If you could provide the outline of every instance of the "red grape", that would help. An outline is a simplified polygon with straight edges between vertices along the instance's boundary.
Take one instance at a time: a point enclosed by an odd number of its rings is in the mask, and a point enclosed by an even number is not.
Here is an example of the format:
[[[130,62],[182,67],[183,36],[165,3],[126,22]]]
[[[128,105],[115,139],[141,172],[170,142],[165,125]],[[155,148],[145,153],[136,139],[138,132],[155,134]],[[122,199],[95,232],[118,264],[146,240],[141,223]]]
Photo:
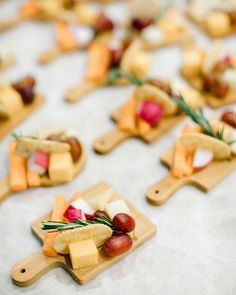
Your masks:
[[[129,235],[125,234],[119,234],[114,236],[113,236],[106,241],[103,246],[103,250],[106,256],[113,257],[120,255],[126,252],[132,248],[133,242]]]
[[[123,213],[119,213],[115,215],[113,219],[113,223],[115,230],[120,231],[118,232],[127,233],[133,231],[135,227],[135,221],[130,215]]]

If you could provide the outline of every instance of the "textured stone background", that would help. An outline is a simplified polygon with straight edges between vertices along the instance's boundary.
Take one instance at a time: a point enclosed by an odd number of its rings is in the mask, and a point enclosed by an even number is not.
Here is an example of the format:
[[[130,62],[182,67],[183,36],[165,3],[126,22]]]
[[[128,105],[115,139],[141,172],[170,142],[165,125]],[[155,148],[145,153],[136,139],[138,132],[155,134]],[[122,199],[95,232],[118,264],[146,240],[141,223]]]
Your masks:
[[[0,205],[0,235],[1,239],[0,254],[0,294],[67,294],[106,295],[111,294],[190,295],[236,295],[236,215],[235,210],[236,202],[235,171],[207,195],[197,189],[189,186],[180,190],[162,207],[151,206],[145,200],[145,191],[149,185],[165,176],[168,171],[158,161],[161,154],[173,144],[178,132],[180,125],[152,145],[148,145],[137,139],[132,139],[119,146],[113,153],[105,156],[96,155],[92,149],[92,142],[96,137],[113,128],[114,124],[108,119],[108,114],[127,100],[132,91],[132,87],[115,89],[105,88],[93,93],[77,104],[70,105],[63,101],[63,93],[69,87],[82,80],[83,73],[86,63],[86,53],[75,53],[61,58],[48,66],[41,66],[36,63],[36,59],[41,52],[54,44],[51,24],[37,24],[32,22],[24,24],[6,33],[0,35],[0,44],[13,49],[18,61],[16,66],[0,76],[1,81],[14,80],[30,72],[38,78],[38,89],[46,96],[46,104],[16,129],[27,134],[41,127],[43,123],[53,122],[77,130],[87,149],[88,159],[86,169],[76,180],[65,186],[43,189],[37,189],[13,195]],[[148,216],[158,227],[157,235],[122,261],[106,271],[85,286],[80,286],[62,269],[56,269],[46,274],[32,286],[20,289],[11,282],[10,271],[12,265],[39,250],[42,244],[30,232],[30,223],[51,209],[54,197],[58,193],[63,193],[69,198],[77,191],[82,191],[101,180],[106,180]],[[180,47],[175,46],[153,53],[154,62],[150,73],[163,78],[172,78],[178,76],[182,53]],[[8,172],[8,149],[9,135],[0,143],[0,178]],[[20,0],[6,0],[6,4],[0,5],[0,19],[14,14],[21,2]],[[211,41],[190,23],[198,44],[207,46]],[[224,40],[225,47],[236,55],[236,36]],[[122,6],[118,4],[109,11],[118,16],[122,14]]]

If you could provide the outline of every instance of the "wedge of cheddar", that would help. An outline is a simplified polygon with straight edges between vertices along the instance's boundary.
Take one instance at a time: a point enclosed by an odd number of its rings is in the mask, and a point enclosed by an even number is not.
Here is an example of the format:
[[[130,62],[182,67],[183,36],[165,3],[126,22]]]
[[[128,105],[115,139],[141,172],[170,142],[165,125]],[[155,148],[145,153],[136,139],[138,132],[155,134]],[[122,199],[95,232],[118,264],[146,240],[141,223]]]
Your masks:
[[[49,168],[49,178],[54,181],[63,182],[68,182],[72,179],[74,174],[74,170],[72,158],[70,152],[65,152],[67,153],[55,153],[50,155]]]
[[[72,265],[72,268],[75,270],[84,267],[85,267],[98,264],[98,251],[96,247],[96,245],[93,239],[92,239],[81,241],[70,244],[69,245],[69,252]]]
[[[14,116],[17,113],[24,107],[22,99],[19,93],[10,86],[6,85],[0,85],[0,119],[3,118],[10,118]]]

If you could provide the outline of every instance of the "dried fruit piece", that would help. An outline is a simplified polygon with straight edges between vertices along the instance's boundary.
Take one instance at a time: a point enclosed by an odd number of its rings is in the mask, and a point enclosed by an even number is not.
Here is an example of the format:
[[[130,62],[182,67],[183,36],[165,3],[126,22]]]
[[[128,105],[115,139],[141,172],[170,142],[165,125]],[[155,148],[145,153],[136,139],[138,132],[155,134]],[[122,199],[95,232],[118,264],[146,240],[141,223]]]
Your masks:
[[[234,128],[236,128],[236,113],[232,111],[227,111],[223,113],[221,117],[221,121],[225,122],[226,123]]]
[[[12,86],[15,90],[19,92],[22,98],[23,103],[26,104],[31,104],[34,100],[34,87],[36,83],[35,79],[31,76],[26,76],[26,77],[17,82],[12,84]]]
[[[95,27],[96,32],[99,32],[107,30],[112,30],[114,26],[113,22],[104,14],[100,14],[97,19],[95,26]]]
[[[71,148],[70,151],[72,158],[74,163],[77,163],[81,155],[81,146],[77,138],[75,137],[69,137],[65,139],[64,142],[69,144]]]
[[[111,67],[118,67],[122,58],[122,56],[124,52],[125,51],[121,48],[116,48],[118,49],[110,49],[111,59]]]
[[[137,30],[140,31],[147,27],[153,23],[153,18],[146,16],[142,17],[137,17],[133,18],[132,23],[132,27]]]
[[[225,82],[221,81],[217,81],[216,85],[215,86],[212,90],[212,93],[217,96],[221,98],[225,97],[227,94],[229,90],[229,85]]]

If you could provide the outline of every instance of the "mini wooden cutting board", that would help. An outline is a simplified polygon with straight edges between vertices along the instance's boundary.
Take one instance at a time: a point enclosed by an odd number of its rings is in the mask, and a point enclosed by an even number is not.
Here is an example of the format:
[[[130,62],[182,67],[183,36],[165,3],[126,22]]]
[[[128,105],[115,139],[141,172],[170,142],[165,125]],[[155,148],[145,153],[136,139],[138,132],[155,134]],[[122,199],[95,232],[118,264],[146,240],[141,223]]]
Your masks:
[[[17,193],[18,192],[13,192],[10,187],[10,181],[9,176],[4,177],[6,178],[0,179],[0,203],[6,199],[6,198],[15,193]],[[81,151],[81,155],[79,161],[75,164],[74,165],[74,178],[80,174],[83,170],[85,166],[86,162],[86,152],[84,147],[82,143],[80,141]],[[41,187],[45,187],[61,185],[65,184],[65,182],[57,182],[53,181],[46,176],[42,176],[41,179]],[[30,189],[32,188],[28,188],[26,189]]]
[[[105,154],[110,152],[121,143],[125,140],[132,137],[139,137],[148,143],[152,143],[162,136],[167,132],[176,126],[184,117],[183,115],[179,115],[175,116],[172,116],[164,118],[161,120],[157,127],[153,128],[148,132],[142,135],[140,134],[122,131],[117,127],[111,131],[102,136],[95,140],[93,147],[95,151],[101,154]],[[122,107],[111,114],[111,119],[117,122],[121,113]]]
[[[201,171],[197,172],[190,176],[182,178],[177,178],[172,175],[171,172],[164,178],[151,186],[146,193],[147,200],[154,205],[161,205],[165,203],[178,189],[185,185],[191,184],[197,187],[206,192],[213,188],[229,174],[236,169],[236,156],[230,160],[220,161],[214,161],[207,167]],[[162,163],[170,167],[172,162],[173,154],[173,149],[163,155],[161,158]]]
[[[200,27],[204,32],[208,34],[208,36],[212,38],[216,38],[225,37],[236,33],[236,25],[234,26],[232,26],[231,30],[227,33],[223,34],[220,36],[215,36],[210,33],[207,29],[204,23],[204,21],[200,21],[195,18],[197,17],[195,17],[189,12],[187,12],[187,14],[188,18]]]
[[[44,100],[43,96],[42,96],[39,94],[37,94],[33,103],[29,105],[24,105],[24,106],[20,112],[16,113],[14,117],[9,119],[4,120],[0,120],[0,139],[7,135],[9,133],[19,124],[23,121],[37,109],[43,104]]]
[[[206,101],[209,106],[213,108],[219,108],[229,104],[236,103],[236,91],[231,90],[224,98],[217,97],[213,95],[206,92],[202,91],[203,86],[202,85],[203,83],[201,78],[198,78],[190,79],[187,77],[182,73],[183,77],[189,82],[192,87],[193,87],[201,93],[203,97]]]
[[[136,223],[135,234],[136,238],[133,238],[133,246],[131,250],[123,255],[112,258],[105,257],[99,249],[99,260],[98,265],[87,267],[77,270],[73,270],[71,264],[69,256],[60,255],[55,258],[47,257],[43,255],[41,250],[29,257],[14,265],[11,271],[12,281],[19,286],[28,286],[32,284],[44,274],[50,270],[57,267],[64,267],[79,284],[84,284],[99,274],[104,270],[110,267],[117,262],[123,259],[127,255],[139,246],[151,238],[156,233],[156,226],[130,203],[126,201],[129,208]],[[107,189],[111,186],[104,182],[101,182],[87,190],[81,197],[87,200]],[[44,240],[46,233],[41,230],[41,222],[50,219],[50,212],[33,223],[31,227],[34,234],[42,241]],[[112,200],[123,199],[116,191]]]

